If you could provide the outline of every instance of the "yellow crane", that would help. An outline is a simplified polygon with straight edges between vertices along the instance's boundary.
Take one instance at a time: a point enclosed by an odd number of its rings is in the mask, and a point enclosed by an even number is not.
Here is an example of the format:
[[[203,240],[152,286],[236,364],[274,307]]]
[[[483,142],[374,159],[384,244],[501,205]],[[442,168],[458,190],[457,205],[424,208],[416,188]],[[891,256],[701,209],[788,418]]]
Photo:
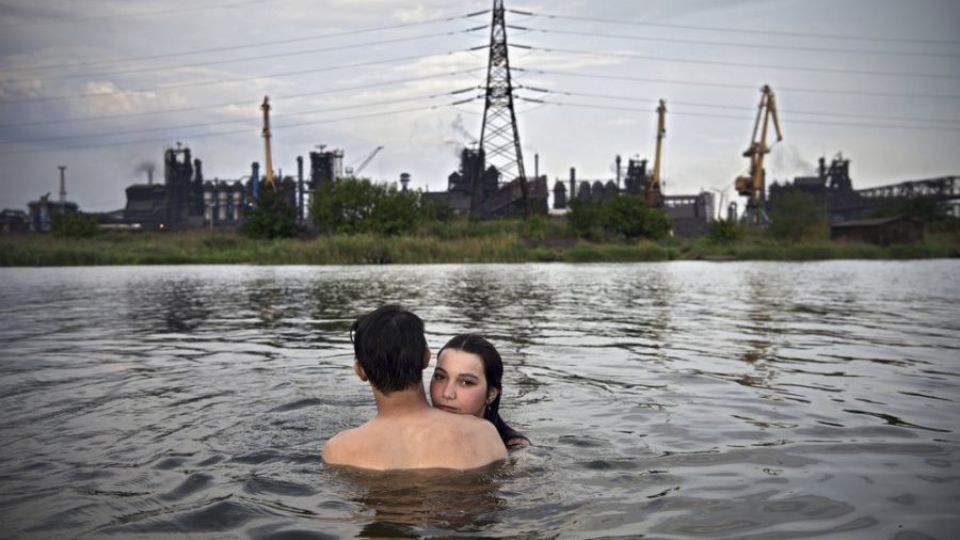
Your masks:
[[[648,207],[653,208],[662,208],[664,205],[664,198],[661,186],[661,167],[662,143],[665,136],[665,118],[666,108],[664,99],[660,99],[657,110],[658,114],[658,123],[655,158],[652,176],[648,181],[645,187],[644,194],[644,199]]]
[[[763,208],[765,188],[764,156],[771,151],[766,142],[769,122],[772,118],[776,133],[778,143],[782,139],[774,93],[768,84],[761,89],[762,94],[756,118],[750,145],[742,155],[750,159],[749,176],[739,176],[735,182],[735,187],[739,195],[749,197],[746,208],[745,218],[748,224],[760,226],[769,225],[769,220]]]
[[[265,96],[261,108],[263,112],[263,128],[262,132],[264,140],[265,150],[265,182],[270,188],[276,190],[276,184],[274,180],[272,166],[271,146],[270,142],[271,136],[269,124],[269,113],[271,109],[269,102],[268,96]]]

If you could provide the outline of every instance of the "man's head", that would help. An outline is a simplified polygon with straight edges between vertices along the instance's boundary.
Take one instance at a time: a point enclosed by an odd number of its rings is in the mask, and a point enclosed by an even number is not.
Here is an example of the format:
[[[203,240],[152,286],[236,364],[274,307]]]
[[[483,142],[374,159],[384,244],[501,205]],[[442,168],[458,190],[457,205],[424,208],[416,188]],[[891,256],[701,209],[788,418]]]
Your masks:
[[[364,380],[369,380],[375,389],[385,394],[410,388],[422,384],[422,372],[429,361],[429,352],[424,334],[424,325],[422,320],[414,314],[397,305],[387,305],[357,319],[350,328],[351,340],[354,346],[358,375]]]

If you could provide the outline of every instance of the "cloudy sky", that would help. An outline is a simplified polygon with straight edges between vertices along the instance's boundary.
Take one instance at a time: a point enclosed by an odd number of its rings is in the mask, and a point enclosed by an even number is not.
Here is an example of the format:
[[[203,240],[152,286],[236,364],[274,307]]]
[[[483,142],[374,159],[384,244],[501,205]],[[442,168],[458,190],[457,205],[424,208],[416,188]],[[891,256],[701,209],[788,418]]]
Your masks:
[[[88,212],[123,208],[125,186],[147,180],[142,165],[153,162],[161,179],[163,149],[181,142],[203,161],[205,177],[235,180],[249,174],[251,161],[263,161],[259,103],[268,94],[273,104],[273,167],[293,175],[297,159],[321,144],[345,150],[345,165],[357,165],[378,146],[385,146],[362,173],[392,182],[409,171],[416,189],[444,190],[447,175],[457,169],[457,149],[479,138],[483,108],[479,87],[485,84],[491,0],[439,1],[335,0],[0,0],[0,207],[25,209],[28,201],[58,190],[58,165],[67,165],[68,198]],[[615,155],[653,157],[656,99],[667,100],[667,135],[663,167],[668,195],[713,189],[732,193],[733,179],[748,167],[741,153],[748,145],[761,86],[768,83],[777,94],[784,140],[768,156],[768,180],[811,174],[818,158],[842,152],[850,160],[854,187],[863,188],[908,180],[960,174],[960,3],[953,0],[618,0],[568,1],[507,0],[508,31],[515,77],[519,129],[528,175],[533,173],[533,154],[540,154],[540,173],[565,179],[573,166],[581,179],[612,179]]]

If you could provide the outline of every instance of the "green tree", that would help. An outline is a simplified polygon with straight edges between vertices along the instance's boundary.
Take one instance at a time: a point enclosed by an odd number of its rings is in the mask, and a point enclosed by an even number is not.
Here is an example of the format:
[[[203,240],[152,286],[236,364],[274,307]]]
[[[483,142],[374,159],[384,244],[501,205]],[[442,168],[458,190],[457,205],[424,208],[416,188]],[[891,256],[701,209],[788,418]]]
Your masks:
[[[601,209],[602,222],[604,229],[627,239],[636,239],[640,238],[657,239],[664,237],[669,233],[671,226],[669,219],[663,211],[648,208],[644,201],[638,197],[630,195],[622,195],[605,202]]]
[[[282,191],[271,189],[265,186],[258,190],[258,198],[254,207],[247,210],[240,228],[240,233],[252,238],[272,239],[293,237],[300,233],[302,229],[296,219],[296,210],[288,204]]]
[[[421,223],[437,219],[449,219],[449,209],[424,203],[418,191],[403,191],[391,186],[373,183],[367,179],[343,178],[326,184],[317,191],[311,202],[310,213],[319,230],[332,234],[376,233],[386,235],[399,235],[411,232]]]
[[[771,223],[767,233],[778,240],[796,241],[812,238],[827,238],[828,229],[826,209],[822,203],[818,203],[812,195],[798,191],[792,191],[779,198],[770,213]]]
[[[567,216],[568,225],[574,235],[591,240],[602,240],[604,235],[601,223],[601,204],[590,200],[576,198],[569,202],[570,210]]]
[[[374,184],[366,179],[344,178],[325,183],[313,196],[310,207],[310,215],[320,231],[333,234],[338,233],[351,234],[369,231],[371,218],[377,205],[385,192],[385,188]]]
[[[57,236],[65,238],[84,238],[94,236],[97,231],[97,219],[93,216],[87,216],[80,213],[71,211],[63,213],[57,212],[52,215],[51,222],[51,232]]]
[[[441,203],[436,203],[422,199],[419,201],[421,212],[422,222],[440,222],[445,223],[451,221],[455,216],[453,209],[449,205]]]
[[[383,190],[371,216],[371,227],[374,232],[386,235],[399,235],[412,232],[416,225],[421,219],[421,209],[419,203],[419,193],[412,191],[402,191],[392,187]]]
[[[568,223],[573,232],[579,236],[593,240],[621,239],[632,240],[641,238],[658,239],[667,235],[671,227],[670,220],[662,210],[648,208],[641,198],[630,195],[621,195],[610,200],[599,202],[576,199],[571,202],[571,210],[568,216]]]

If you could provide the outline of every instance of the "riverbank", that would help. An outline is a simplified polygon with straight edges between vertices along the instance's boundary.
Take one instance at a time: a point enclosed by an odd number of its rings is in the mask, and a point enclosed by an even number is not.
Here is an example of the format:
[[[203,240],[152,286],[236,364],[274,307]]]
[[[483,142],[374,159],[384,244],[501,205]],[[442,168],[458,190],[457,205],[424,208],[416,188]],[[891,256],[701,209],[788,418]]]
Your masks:
[[[869,244],[811,240],[793,243],[777,241],[761,234],[750,234],[735,241],[713,242],[706,238],[616,243],[590,242],[557,235],[548,228],[529,228],[502,224],[469,230],[455,225],[444,229],[422,231],[410,236],[386,237],[373,235],[323,236],[306,239],[254,240],[234,233],[202,230],[171,233],[108,233],[89,238],[67,239],[46,235],[0,236],[0,266],[148,265],[157,264],[307,264],[515,263],[522,262],[632,262],[678,260],[773,260],[802,261],[840,259],[907,259],[960,257],[960,233],[929,233],[923,243],[882,247]]]

